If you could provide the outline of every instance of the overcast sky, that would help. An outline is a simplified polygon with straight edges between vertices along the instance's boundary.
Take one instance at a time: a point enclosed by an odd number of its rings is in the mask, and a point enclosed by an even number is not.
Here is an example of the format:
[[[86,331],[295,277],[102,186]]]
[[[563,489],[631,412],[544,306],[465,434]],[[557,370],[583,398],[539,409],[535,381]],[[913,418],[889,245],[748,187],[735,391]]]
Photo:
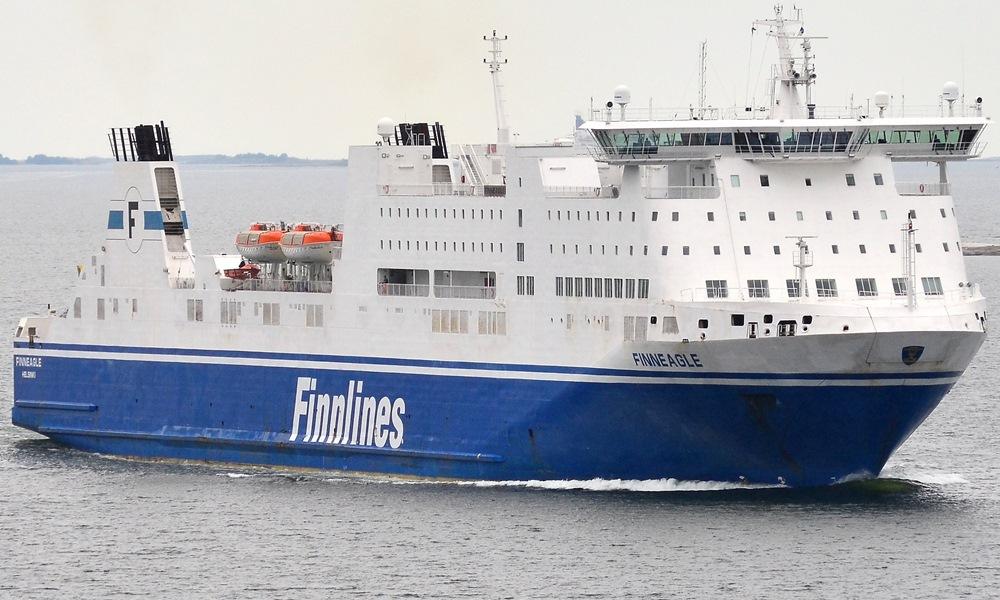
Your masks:
[[[443,122],[449,142],[486,142],[495,138],[495,125],[483,34],[495,29],[510,36],[504,73],[511,126],[521,141],[542,141],[569,134],[574,112],[608,99],[617,83],[628,84],[638,105],[684,106],[696,100],[698,43],[705,38],[709,44],[708,97],[713,105],[744,105],[749,75],[758,103],[765,101],[764,82],[775,51],[759,31],[751,44],[751,20],[771,16],[773,1],[508,1],[500,2],[454,1],[348,2],[320,1],[79,1],[0,0],[0,153],[17,159],[37,153],[79,156],[108,154],[105,129],[162,119],[168,122],[177,154],[264,152],[319,158],[345,157],[349,145],[371,143],[378,118]],[[1000,7],[996,2],[840,1],[802,2],[809,32],[830,37],[816,42],[818,82],[814,98],[819,105],[846,104],[852,91],[858,104],[879,89],[906,96],[906,106],[935,105],[943,81],[955,79],[969,98],[984,96],[987,116],[1000,106]],[[1000,132],[992,131],[987,155],[1000,154]],[[767,55],[761,69],[761,51],[767,43]]]

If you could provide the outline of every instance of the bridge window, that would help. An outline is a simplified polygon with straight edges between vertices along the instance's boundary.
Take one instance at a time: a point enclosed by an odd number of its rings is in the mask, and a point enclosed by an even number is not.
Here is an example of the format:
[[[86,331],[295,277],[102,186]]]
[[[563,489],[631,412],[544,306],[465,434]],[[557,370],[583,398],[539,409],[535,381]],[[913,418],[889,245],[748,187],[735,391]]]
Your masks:
[[[833,279],[816,279],[816,291],[818,297],[838,297],[836,281]]]
[[[728,298],[728,285],[726,280],[706,280],[706,294],[708,298]]]
[[[873,297],[878,295],[876,283],[874,278],[857,278],[856,281],[857,292],[859,297]]]
[[[750,298],[769,298],[769,284],[768,280],[748,280],[747,283]]]
[[[943,295],[943,290],[940,277],[922,277],[921,280],[922,285],[925,295]]]

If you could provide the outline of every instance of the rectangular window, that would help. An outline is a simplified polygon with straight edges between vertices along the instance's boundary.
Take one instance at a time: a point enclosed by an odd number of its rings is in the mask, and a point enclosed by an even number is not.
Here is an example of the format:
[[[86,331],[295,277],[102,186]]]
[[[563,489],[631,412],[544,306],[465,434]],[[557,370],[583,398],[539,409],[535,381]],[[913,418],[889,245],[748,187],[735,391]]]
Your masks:
[[[661,247],[661,254],[662,256],[666,256],[668,253],[668,246],[665,245]]]
[[[762,174],[761,176],[760,174],[760,183],[761,187],[769,187],[769,176],[767,175]]]
[[[619,299],[623,297],[623,278],[614,278],[614,284],[615,292],[614,297]]]
[[[908,282],[906,278],[901,277],[892,278],[893,291],[895,296],[906,296],[908,293]]]
[[[516,278],[516,291],[517,295],[525,295],[525,277],[519,274]]]
[[[856,185],[855,178],[856,177],[852,174],[846,174],[846,180],[847,186],[852,187]]]
[[[769,221],[775,221],[775,214],[773,211],[769,211],[768,213],[768,217]]]
[[[741,211],[738,214],[739,221],[744,222],[747,220],[746,213],[747,212]]]
[[[199,322],[203,321],[203,299],[187,299],[187,320],[193,322]]]
[[[506,335],[506,325],[505,312],[501,311],[479,311],[478,316],[478,333],[482,335]]]
[[[662,333],[679,333],[677,318],[672,316],[663,316],[662,319]]]
[[[878,295],[876,283],[874,278],[857,278],[856,281],[858,296],[863,297],[873,297]]]
[[[838,295],[836,281],[833,279],[816,279],[816,291],[817,297],[837,297]]]
[[[707,212],[707,219],[709,222],[713,222],[714,220],[714,212]]]
[[[564,294],[563,281],[563,277],[555,277],[555,296],[563,296]]]
[[[706,294],[707,298],[728,298],[728,286],[726,280],[706,280]]]
[[[925,295],[943,295],[943,290],[940,277],[922,277],[921,281]]]
[[[874,181],[876,186],[880,186],[884,185],[884,182],[883,177],[881,173],[874,173]]]
[[[649,296],[649,279],[638,279],[638,298],[643,299],[647,299]]]
[[[805,186],[807,187],[811,187],[812,185],[812,183],[811,178],[805,178]]]
[[[751,254],[751,250],[750,246],[744,246],[744,253],[745,255],[749,255]]]
[[[716,255],[720,255],[721,253],[721,247],[719,246],[713,246],[713,254]]]
[[[589,298],[589,297],[593,297],[593,278],[587,277],[585,280],[585,296]]]
[[[220,306],[220,322],[223,324],[236,324],[241,313],[241,303],[238,301],[234,301],[222,300]]]
[[[657,211],[653,211],[651,216],[651,220],[654,222],[656,222],[657,221],[658,213]]]
[[[564,277],[565,294],[568,298],[573,296],[574,279],[571,277]]]
[[[534,276],[527,276],[526,281],[526,295],[533,296],[535,293]]]
[[[860,244],[859,246],[859,250],[861,254],[866,254],[866,247],[864,244]]]
[[[73,310],[73,314],[74,318],[79,319],[82,317],[82,302],[80,297],[76,297],[74,301]]]
[[[786,282],[786,288],[787,294],[789,298],[794,298],[801,297],[800,288],[800,281],[797,279],[787,279]]]
[[[949,244],[946,242],[944,242],[942,243],[944,252],[949,252]]]
[[[679,221],[679,212],[675,211],[671,213],[671,219],[674,223]]]
[[[516,245],[516,260],[519,262],[524,262],[525,246],[523,242],[518,242]]]
[[[802,221],[804,220],[804,216],[802,211],[796,211],[796,220],[798,221]]]
[[[468,329],[469,311],[460,310],[432,309],[432,332],[437,333],[468,333]]]
[[[583,279],[582,277],[575,277],[575,297],[582,297],[584,292]]]
[[[323,327],[323,304],[306,304],[306,327]],[[417,215],[421,214],[418,210]]]
[[[105,320],[105,299],[100,297],[97,301],[97,320]]]
[[[839,246],[837,245],[832,245],[831,247],[833,255],[834,254],[839,254]]]
[[[523,209],[518,209],[518,228],[523,227]],[[492,212],[491,210],[491,221],[492,219]]]
[[[682,249],[682,254],[686,256],[690,254],[690,251],[689,246],[683,246]]]
[[[827,211],[825,212],[826,220],[831,221],[833,220],[832,212],[831,211]]]
[[[883,210],[880,210],[880,216],[882,220],[887,220],[887,211]]]
[[[889,244],[889,249],[890,253],[896,253],[896,248],[895,244]]]
[[[635,298],[636,286],[636,279],[625,279],[625,298],[630,299]]]
[[[604,297],[609,298],[613,298],[613,287],[611,278],[604,278]]]
[[[773,245],[773,253],[776,255],[780,255],[781,253],[781,249],[779,245],[775,245],[774,247]]]
[[[769,284],[768,280],[748,280],[747,283],[750,298],[769,298]]]
[[[740,176],[736,174],[734,174],[730,176],[730,181],[731,187],[736,188],[740,187]]]
[[[263,319],[263,325],[280,325],[280,303],[263,303],[262,307]]]
[[[859,211],[855,210],[851,212],[854,220],[860,220],[860,215]]]

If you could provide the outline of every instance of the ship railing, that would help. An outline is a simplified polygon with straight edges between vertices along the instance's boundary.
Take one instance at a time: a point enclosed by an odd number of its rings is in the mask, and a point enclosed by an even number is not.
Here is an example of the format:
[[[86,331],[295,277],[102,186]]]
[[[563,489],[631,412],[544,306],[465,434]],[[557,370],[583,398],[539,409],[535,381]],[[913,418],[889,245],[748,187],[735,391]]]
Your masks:
[[[896,182],[895,186],[898,194],[905,196],[935,196],[950,195],[950,184],[937,182]]]
[[[716,186],[648,186],[643,189],[644,197],[652,199],[712,199],[719,198],[721,193],[720,187]]]
[[[546,197],[551,198],[618,198],[620,191],[618,186],[546,186],[544,190]]]
[[[226,280],[228,291],[267,291],[321,293],[330,293],[332,289],[332,281],[291,280],[263,278],[261,279],[231,280]]]
[[[865,144],[881,150],[887,156],[898,161],[913,161],[943,159],[954,156],[960,159],[980,157],[988,144],[982,140],[974,142],[941,142],[919,143]]]
[[[488,197],[506,197],[506,186],[497,184],[476,185],[463,183],[432,183],[430,184],[382,184],[376,186],[377,194],[381,196],[415,196],[419,197],[434,196],[465,196]]]
[[[178,289],[195,289],[195,279],[192,277],[169,277],[168,281],[171,288]]]
[[[640,121],[738,120],[745,121],[774,119],[767,106],[750,107],[740,106],[719,107],[715,106],[699,107],[690,105],[681,107],[647,107],[631,106],[626,108],[623,119],[620,107],[616,107],[609,113],[603,109],[594,109],[590,114],[590,120],[598,122]],[[845,119],[856,120],[860,119],[876,121],[880,117],[878,108],[873,104],[866,103],[862,105],[824,105],[816,106],[813,113],[814,119]],[[900,104],[886,107],[880,118],[898,118],[923,117],[943,118],[949,116],[947,107],[942,104],[926,105],[911,105]],[[981,117],[982,110],[973,106],[965,107],[956,103],[953,114],[956,117]],[[807,117],[806,107],[801,107],[802,119]]]
[[[386,283],[379,283],[377,286],[378,295],[387,296],[418,297],[425,297],[429,296],[430,285],[424,284]]]
[[[441,298],[470,299],[495,299],[496,295],[496,288],[492,286],[458,286],[434,285],[434,297]]]

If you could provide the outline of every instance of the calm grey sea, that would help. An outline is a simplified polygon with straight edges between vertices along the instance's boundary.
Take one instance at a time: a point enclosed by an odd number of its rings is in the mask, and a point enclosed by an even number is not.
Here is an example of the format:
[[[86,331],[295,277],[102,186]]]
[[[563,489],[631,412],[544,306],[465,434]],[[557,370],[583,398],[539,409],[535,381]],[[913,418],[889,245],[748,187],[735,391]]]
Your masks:
[[[809,598],[984,598],[1000,596],[1000,341],[994,334],[943,404],[895,455],[880,479],[814,490],[730,489],[707,483],[647,482],[555,483],[540,485],[437,484],[306,475],[224,466],[137,462],[70,451],[10,425],[12,368],[0,370],[0,598],[336,598],[350,596],[429,598],[696,597]],[[114,191],[110,165],[94,167],[0,167],[0,230],[6,240],[0,260],[0,363],[11,364],[9,339],[20,316],[66,300],[77,264],[99,246],[105,224],[104,200]],[[255,219],[337,222],[346,180],[343,168],[191,167],[181,170],[196,252],[230,252],[235,231]],[[952,170],[965,241],[1000,240],[997,209],[1000,162],[980,162]],[[1000,316],[1000,257],[968,258],[971,276],[992,300],[992,313]]]

